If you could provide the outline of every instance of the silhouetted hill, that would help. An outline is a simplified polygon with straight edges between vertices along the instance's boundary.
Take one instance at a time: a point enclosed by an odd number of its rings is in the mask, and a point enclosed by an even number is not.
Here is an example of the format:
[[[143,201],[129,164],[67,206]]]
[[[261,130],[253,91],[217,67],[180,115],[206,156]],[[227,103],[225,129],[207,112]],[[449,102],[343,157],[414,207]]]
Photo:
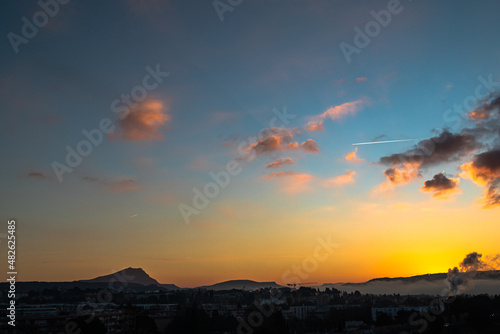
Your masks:
[[[121,282],[125,282],[128,284],[147,286],[153,285],[162,287],[166,289],[173,290],[180,289],[179,287],[173,284],[161,284],[156,280],[148,275],[142,268],[132,268],[130,267],[109,275],[100,276],[96,278],[88,280],[80,280],[76,282],[83,283],[100,283]]]
[[[390,278],[386,277],[382,278],[375,278],[363,283],[344,283],[342,284],[348,286],[351,285],[365,285],[371,283],[381,282],[400,281],[406,283],[412,283],[420,281],[427,281],[431,282],[443,280],[447,278],[447,273],[439,273],[435,274],[431,274],[419,275],[408,277],[402,277]],[[478,271],[474,273],[474,279],[478,280],[485,279],[500,279],[500,270],[496,270],[492,271]]]
[[[250,280],[232,280],[228,281],[222,282],[207,286],[200,287],[210,290],[230,290],[234,289],[245,290],[253,290],[263,288],[280,288],[283,287],[274,282],[258,282]]]
[[[358,291],[362,293],[379,294],[390,294],[394,293],[407,294],[428,294],[437,295],[446,293],[449,287],[447,280],[447,273],[438,273],[436,274],[430,274],[407,277],[402,277],[390,278],[386,277],[373,279],[362,283],[345,283],[323,284],[322,287],[333,287],[337,289],[349,292]],[[496,294],[500,294],[500,271],[481,271],[470,273],[462,273],[463,277],[467,283],[465,289],[466,293],[471,294],[480,294],[484,293],[492,295]]]
[[[154,285],[160,286],[159,282],[152,278],[141,268],[132,268],[130,267],[109,275],[100,276],[92,279],[86,280],[80,280],[76,282],[95,283],[125,282],[127,283],[138,284],[145,286]]]
[[[43,282],[39,281],[23,282],[17,282],[16,286],[20,291],[39,290],[44,289],[58,288],[72,289],[70,288],[91,289],[118,289],[121,291],[140,291],[163,290],[179,290],[180,288],[173,284],[161,284],[156,280],[148,275],[142,268],[133,268],[129,267],[112,274],[101,276],[87,280],[81,280],[69,282]],[[8,286],[8,283],[0,283],[0,286]]]

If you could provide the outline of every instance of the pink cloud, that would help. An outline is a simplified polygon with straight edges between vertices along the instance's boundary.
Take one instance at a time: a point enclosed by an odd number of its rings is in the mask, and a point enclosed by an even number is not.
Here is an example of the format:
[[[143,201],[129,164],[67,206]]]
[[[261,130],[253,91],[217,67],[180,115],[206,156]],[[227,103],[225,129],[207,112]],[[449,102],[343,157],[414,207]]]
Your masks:
[[[278,168],[283,166],[286,165],[290,165],[295,163],[293,159],[289,158],[281,158],[273,162],[266,167],[268,169]]]
[[[357,83],[366,82],[368,80],[367,77],[359,77],[355,79],[356,84]]]
[[[324,129],[323,124],[325,119],[337,120],[347,115],[352,114],[358,111],[362,108],[365,103],[363,100],[356,100],[358,101],[349,102],[333,107],[331,107],[321,114],[311,117],[309,121],[306,125],[306,129],[309,131],[320,131]]]
[[[303,152],[314,153],[319,153],[319,145],[312,139],[307,139],[306,141],[301,144],[301,148],[305,151]]]
[[[110,134],[110,139],[114,140],[135,141],[153,141],[164,140],[164,136],[159,132],[172,117],[164,112],[164,105],[161,101],[151,100],[140,104],[129,112],[124,118],[119,121],[120,130],[116,133],[112,132]]]
[[[308,153],[316,153],[319,151],[319,147],[313,139],[309,139],[300,144],[296,141],[293,140],[299,131],[285,128],[269,128],[262,131],[259,135],[259,139],[254,143],[250,144],[243,148],[243,150],[248,151],[252,150],[258,154],[266,154],[281,151],[287,151],[285,150],[293,151],[302,150]]]

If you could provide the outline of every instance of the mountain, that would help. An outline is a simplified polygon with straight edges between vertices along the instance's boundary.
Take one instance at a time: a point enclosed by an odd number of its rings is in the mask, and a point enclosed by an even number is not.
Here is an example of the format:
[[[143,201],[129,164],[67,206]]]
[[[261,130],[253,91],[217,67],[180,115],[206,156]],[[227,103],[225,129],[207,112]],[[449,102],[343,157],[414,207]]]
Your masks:
[[[390,278],[386,277],[373,279],[362,283],[333,283],[323,284],[322,287],[333,287],[339,290],[349,292],[359,291],[366,294],[410,294],[414,295],[421,294],[428,294],[437,295],[449,292],[449,282],[447,282],[447,273],[438,273],[436,274],[430,274],[407,277],[402,277]],[[480,294],[484,293],[493,295],[500,294],[500,271],[479,271],[471,273],[463,273],[459,274],[463,283],[460,289],[460,293],[475,294]]]
[[[258,282],[250,280],[230,280],[228,281],[222,282],[207,286],[199,287],[209,290],[230,290],[234,289],[243,290],[254,290],[264,288],[279,288],[283,287],[274,282]]]
[[[109,275],[100,276],[92,279],[86,280],[82,280],[76,281],[82,283],[100,283],[121,282],[125,282],[128,284],[139,284],[145,286],[153,285],[160,286],[161,284],[156,280],[152,278],[141,268],[132,268],[130,267]]]

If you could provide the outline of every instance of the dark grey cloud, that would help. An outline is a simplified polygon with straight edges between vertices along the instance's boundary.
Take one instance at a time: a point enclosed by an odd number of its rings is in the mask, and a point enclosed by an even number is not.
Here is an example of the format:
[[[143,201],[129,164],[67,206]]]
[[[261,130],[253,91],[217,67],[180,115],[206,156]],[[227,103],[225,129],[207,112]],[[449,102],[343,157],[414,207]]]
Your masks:
[[[391,166],[395,166],[409,164],[417,164],[421,167],[425,167],[435,165],[446,162],[457,161],[474,151],[482,147],[482,144],[478,142],[474,136],[466,134],[456,134],[452,133],[447,130],[443,130],[439,135],[425,140],[421,141],[411,149],[405,152],[394,154],[380,158],[380,163]]]
[[[460,192],[459,183],[459,178],[448,178],[443,171],[442,173],[437,174],[430,180],[425,181],[423,186],[420,189],[421,191],[426,192],[434,192],[433,197],[442,198],[446,197],[450,194]]]

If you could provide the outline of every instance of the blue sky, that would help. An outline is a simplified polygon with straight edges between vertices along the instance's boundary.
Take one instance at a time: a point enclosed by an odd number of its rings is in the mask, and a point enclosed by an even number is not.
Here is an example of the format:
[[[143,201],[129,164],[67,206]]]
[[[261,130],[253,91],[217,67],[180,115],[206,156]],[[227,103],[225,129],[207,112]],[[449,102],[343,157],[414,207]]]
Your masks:
[[[57,279],[75,279],[84,272],[105,272],[114,260],[128,267],[123,257],[124,244],[139,233],[141,241],[161,235],[177,246],[144,250],[145,257],[161,251],[169,258],[194,258],[188,250],[197,244],[201,253],[211,251],[224,235],[240,238],[259,233],[259,224],[266,222],[272,236],[283,231],[269,222],[283,221],[309,213],[319,221],[329,220],[322,208],[333,208],[334,228],[342,231],[357,219],[352,210],[371,202],[390,206],[399,201],[423,205],[432,197],[417,190],[424,182],[443,170],[451,177],[460,171],[456,163],[442,164],[424,169],[420,180],[398,188],[387,198],[374,197],[374,189],[386,180],[379,158],[407,150],[419,141],[359,146],[356,155],[364,162],[355,164],[344,159],[354,148],[351,143],[397,139],[427,139],[454,125],[443,117],[446,111],[475,93],[480,76],[498,81],[500,48],[490,37],[497,29],[499,4],[493,2],[475,3],[467,1],[401,1],[401,13],[392,15],[390,23],[347,63],[339,46],[342,42],[354,44],[355,27],[364,28],[373,18],[369,11],[387,10],[389,1],[246,1],[224,13],[222,22],[210,1],[127,1],[91,3],[71,2],[61,5],[57,14],[15,53],[7,35],[11,32],[20,35],[24,17],[31,19],[41,9],[34,0],[5,4],[1,14],[3,40],[0,85],[0,145],[5,159],[2,165],[0,205],[3,218],[14,217],[26,223],[19,228],[27,244],[20,252],[29,259],[26,279],[36,279],[41,255],[62,262],[70,260],[61,255],[68,240],[56,247],[57,241],[79,235],[82,249],[90,249],[87,254],[75,254],[71,257],[86,264],[79,269],[71,266]],[[177,205],[191,202],[194,187],[202,188],[210,180],[209,171],[217,172],[238,156],[237,145],[270,126],[274,108],[295,116],[285,128],[301,130],[295,141],[314,140],[320,151],[311,153],[300,149],[259,155],[253,162],[242,162],[242,171],[188,226],[184,222]],[[170,73],[144,100],[161,102],[161,110],[152,116],[168,115],[154,131],[161,139],[123,140],[135,123],[122,123],[110,107],[113,101],[142,83],[148,66]],[[65,159],[67,145],[74,148],[84,138],[81,131],[97,128],[102,118],[110,118],[122,136],[113,141],[108,135],[81,163],[59,183],[51,164]],[[282,169],[308,178],[306,190],[283,194],[282,178],[264,167],[280,157],[291,157],[295,163]],[[361,108],[336,119],[324,118],[324,131],[305,131],[306,122],[333,107],[363,100]],[[462,194],[440,204],[433,202],[430,206],[449,208],[470,207],[481,195],[483,189],[469,181],[461,181]],[[91,265],[89,256],[118,228],[107,261]],[[325,190],[320,184],[355,170],[355,182]],[[326,233],[324,224],[308,228],[299,224],[289,233],[319,235]],[[187,277],[155,269],[164,280],[189,281]],[[366,267],[360,275],[348,271],[341,278],[368,278],[376,274]],[[189,274],[201,278],[207,269],[201,264],[190,266]],[[129,216],[141,221],[142,231],[129,226]],[[221,276],[234,274],[229,265],[221,265]],[[275,279],[276,274],[264,270],[257,278]],[[203,239],[202,227],[220,234]],[[475,123],[465,119],[460,129]],[[251,275],[246,271],[237,269],[236,275]],[[464,249],[457,244],[454,249],[457,254]],[[278,245],[266,257],[277,254]]]

